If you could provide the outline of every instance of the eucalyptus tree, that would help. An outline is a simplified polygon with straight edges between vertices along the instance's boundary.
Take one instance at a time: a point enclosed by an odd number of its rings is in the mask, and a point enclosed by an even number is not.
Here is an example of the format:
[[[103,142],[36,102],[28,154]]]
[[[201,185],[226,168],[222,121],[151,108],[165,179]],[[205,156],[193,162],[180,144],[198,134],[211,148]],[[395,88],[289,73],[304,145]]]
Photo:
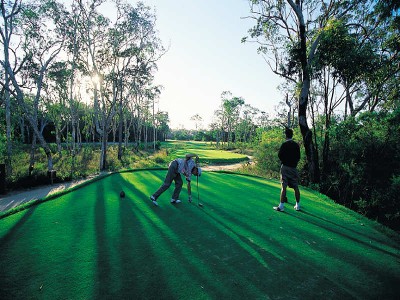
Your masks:
[[[65,37],[63,21],[65,13],[60,5],[55,1],[27,2],[22,4],[22,2],[16,0],[9,2],[1,1],[1,7],[3,26],[1,29],[1,40],[4,50],[4,57],[0,62],[5,70],[6,76],[6,80],[3,85],[15,98],[19,106],[21,106],[30,125],[34,133],[34,139],[38,139],[47,156],[47,162],[48,171],[53,171],[53,164],[51,151],[41,132],[38,127],[38,111],[40,104],[43,83],[48,70],[62,49]],[[30,108],[27,102],[26,96],[28,89],[34,92],[33,103]]]
[[[317,73],[319,71],[318,66],[329,67],[332,73],[332,77],[337,80],[342,85],[345,92],[345,101],[346,115],[354,116],[365,109],[373,112],[381,102],[385,102],[388,91],[387,83],[398,76],[400,70],[398,49],[391,50],[387,42],[389,38],[386,23],[379,20],[375,20],[375,15],[369,14],[362,18],[366,21],[363,23],[347,25],[342,22],[333,21],[331,26],[326,30],[322,36],[318,53]]]
[[[1,73],[1,77],[4,78],[4,82],[2,82],[1,94],[5,109],[6,135],[6,155],[5,159],[6,167],[6,173],[11,175],[12,171],[12,167],[11,163],[12,159],[12,137],[11,133],[12,129],[11,118],[11,100],[9,88],[10,86],[10,77],[8,72],[4,72],[5,66],[2,67]],[[10,60],[9,55],[9,45],[14,28],[15,24],[15,21],[13,21],[19,13],[21,5],[16,1],[11,8],[11,3],[6,3],[1,0],[2,26],[0,32],[2,37],[1,42],[3,46],[4,50],[4,64],[6,60]]]
[[[78,0],[82,16],[80,25],[78,26],[82,40],[79,53],[81,59],[84,63],[86,72],[93,80],[93,101],[96,129],[101,138],[102,143],[100,163],[100,170],[104,170],[106,166],[107,146],[108,133],[110,132],[112,122],[116,122],[115,118],[118,113],[119,119],[119,157],[121,157],[122,139],[122,127],[124,115],[123,111],[129,101],[137,100],[141,103],[136,107],[139,115],[147,106],[140,101],[148,101],[146,91],[152,83],[152,73],[156,68],[156,62],[159,57],[158,51],[160,46],[155,29],[155,18],[149,8],[140,3],[135,7],[123,1],[115,1],[117,16],[117,20],[113,23],[99,13],[99,7],[106,1],[100,0]]]
[[[353,18],[351,23],[344,19],[330,21],[322,34],[312,67],[312,72],[318,95],[322,101],[315,100],[315,104],[322,102],[323,111],[321,115],[324,122],[322,155],[322,174],[325,178],[333,162],[329,161],[331,119],[336,120],[337,108],[344,109],[344,117],[355,116],[364,110],[372,111],[384,107],[390,107],[391,96],[399,93],[399,76],[400,66],[398,53],[399,49],[393,41],[398,40],[398,35],[391,29],[390,22],[393,18],[388,19],[379,17],[379,6],[375,5],[368,10],[358,11],[357,16]],[[310,108],[318,113],[318,107],[314,108],[312,104]]]
[[[99,134],[101,141],[101,152],[99,165],[99,169],[103,171],[106,167],[107,147],[107,141],[109,130],[109,124],[116,112],[114,99],[111,88],[112,76],[109,75],[111,62],[108,47],[104,41],[107,41],[110,20],[99,12],[99,6],[105,2],[105,0],[77,0],[80,12],[79,24],[77,26],[81,43],[78,54],[78,63],[84,66],[84,75],[89,76],[92,84],[93,92],[94,122],[97,134]]]
[[[168,112],[160,111],[158,111],[155,115],[155,130],[156,130],[155,134],[156,136],[160,135],[163,141],[164,140],[165,140],[167,135],[169,132],[169,125],[168,127],[169,120],[169,116]]]
[[[191,117],[190,120],[194,122],[195,123],[195,127],[196,131],[197,131],[201,124],[203,120],[203,118],[197,113]]]
[[[332,20],[336,20],[351,23],[361,12],[365,11],[365,7],[370,7],[374,1],[366,0],[341,1],[335,0],[325,1],[309,0],[251,0],[250,4],[252,16],[257,23],[249,32],[251,38],[257,40],[260,44],[259,51],[264,54],[267,62],[273,72],[297,85],[298,89],[296,93],[298,100],[298,119],[307,158],[310,182],[320,182],[320,172],[318,164],[318,153],[313,141],[312,132],[308,125],[308,116],[309,96],[312,78],[311,67],[316,59],[316,54],[322,35],[330,25]]]
[[[78,71],[84,69],[79,53],[82,47],[82,41],[84,40],[81,36],[83,32],[80,29],[84,15],[84,10],[81,10],[81,3],[78,1],[72,1],[70,8],[70,12],[66,21],[66,40],[65,51],[69,65],[66,69],[69,75],[69,81],[66,90],[68,93],[68,104],[70,112],[71,132],[71,143],[72,165],[73,170],[77,148],[77,142],[80,135],[79,119],[78,115],[79,99],[81,84],[79,83],[82,76]]]
[[[242,97],[234,97],[231,92],[227,91],[223,91],[221,95],[221,102],[220,107],[214,114],[217,119],[217,124],[220,126],[222,141],[224,141],[223,137],[227,132],[227,137],[226,139],[229,147],[233,140],[233,135],[235,128],[239,121],[240,114],[242,105],[244,105],[245,101]]]
[[[157,66],[156,64],[165,52],[156,30],[155,25],[156,17],[148,7],[139,2],[136,7],[117,1],[118,10],[120,11],[120,17],[116,29],[116,35],[121,42],[117,43],[116,52],[121,59],[121,73],[124,79],[124,89],[123,94],[126,102],[131,102],[133,107],[133,114],[135,121],[135,141],[138,146],[141,139],[142,130],[143,128],[147,137],[147,126],[144,125],[148,119],[149,109],[153,108],[152,116],[154,124],[154,105],[156,100],[161,92],[161,87],[153,85],[154,78],[153,74],[156,70]],[[122,113],[122,97],[121,95],[120,104],[120,113]],[[120,132],[122,132],[122,123],[123,119],[121,117],[120,122]],[[120,150],[121,152],[122,139],[120,137]]]
[[[112,32],[112,40],[113,54],[116,64],[116,76],[118,83],[119,93],[119,145],[118,156],[121,160],[122,152],[122,125],[124,121],[123,109],[127,104],[126,102],[131,98],[127,95],[130,91],[129,85],[133,85],[136,92],[145,85],[150,86],[153,79],[152,73],[156,70],[156,61],[160,58],[164,51],[155,29],[155,15],[151,12],[150,8],[139,2],[135,7],[125,2],[116,0],[117,10],[117,21]],[[158,86],[153,89],[148,87],[144,95],[152,102],[153,108],[153,120],[154,118],[154,103],[155,99],[160,92]],[[137,81],[141,82],[142,86],[137,85]],[[143,99],[139,97],[135,99]]]
[[[157,122],[155,109],[155,105],[159,98],[159,96],[161,92],[162,86],[154,86],[152,90],[150,90],[149,98],[151,102],[152,108],[152,123],[151,125],[153,129],[153,148],[154,152],[156,150],[157,132]]]
[[[70,118],[70,114],[68,110],[69,99],[68,90],[68,86],[70,75],[70,70],[66,66],[66,62],[59,61],[50,68],[48,77],[49,79],[44,87],[45,92],[44,103],[44,107],[50,120],[53,122],[55,129],[55,134],[58,154],[62,157],[62,148],[61,144],[62,140],[62,133],[65,129]],[[71,148],[74,152],[74,147]]]
[[[256,117],[259,113],[259,109],[255,108],[248,104],[244,104],[237,124],[235,127],[235,141],[246,143],[251,141],[255,133],[256,127]]]

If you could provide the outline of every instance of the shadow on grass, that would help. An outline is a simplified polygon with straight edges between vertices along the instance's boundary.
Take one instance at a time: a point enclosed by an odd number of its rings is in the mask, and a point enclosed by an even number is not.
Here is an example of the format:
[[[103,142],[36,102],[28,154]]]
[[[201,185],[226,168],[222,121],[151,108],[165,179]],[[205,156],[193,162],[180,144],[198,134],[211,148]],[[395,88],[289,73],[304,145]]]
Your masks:
[[[6,246],[9,241],[14,237],[18,231],[28,220],[32,215],[37,208],[38,206],[36,205],[31,207],[24,212],[24,214],[18,221],[4,236],[0,238],[0,249],[5,246]]]
[[[332,223],[324,219],[316,216],[306,211],[302,210],[301,212],[296,212],[295,214],[287,213],[296,218],[328,231],[352,241],[353,241],[366,247],[374,249],[378,251],[396,258],[400,258],[400,256],[376,246],[371,243],[368,243],[357,238],[353,235],[360,235],[372,240],[374,240],[378,243],[383,244],[390,247],[392,246],[386,244],[381,241],[374,239],[371,235],[360,234],[360,232],[340,225],[334,225],[345,230],[352,232],[354,234],[347,234],[339,229],[335,229],[335,228],[331,226],[326,225],[322,224],[326,222],[328,223]],[[313,221],[309,218],[304,218],[300,215],[308,215],[320,221]],[[336,223],[331,222],[334,224]]]
[[[378,239],[371,235],[368,235],[361,232],[348,227],[344,226],[332,221],[313,214],[306,210],[303,210],[299,212],[309,216],[320,220],[329,224],[331,224],[335,226],[349,231],[355,233],[353,234],[359,235],[374,241],[378,243],[380,243],[393,248],[394,244],[389,244],[385,241],[381,239]]]
[[[111,254],[108,250],[109,246],[109,241],[107,241],[107,233],[105,228],[106,224],[106,220],[105,199],[104,200],[105,192],[103,185],[104,181],[97,183],[98,188],[96,197],[97,199],[95,203],[95,230],[97,245],[97,252],[96,250],[97,258],[97,275],[95,289],[95,299],[100,299],[100,297],[108,297],[110,289],[112,291],[113,281],[111,272],[110,257]]]
[[[151,217],[140,205],[133,208],[135,216],[141,219],[144,227],[150,226],[153,232],[151,236],[160,238],[167,247],[164,260],[172,253],[176,255],[177,272],[187,274],[183,276],[190,278],[191,284],[197,286],[197,293],[206,293],[214,298],[234,297],[238,295],[257,295],[266,294],[265,286],[260,277],[255,281],[241,276],[240,272],[235,272],[235,267],[227,262],[231,259],[242,258],[246,261],[253,261],[251,265],[259,265],[258,271],[267,269],[265,261],[251,250],[241,241],[231,235],[227,229],[217,225],[211,218],[204,219],[201,225],[192,222],[201,218],[202,210],[192,205],[172,205],[166,203],[167,208],[157,207],[152,208],[154,213]],[[140,199],[147,199],[147,195],[131,185],[130,190]],[[238,245],[235,249],[235,254],[232,258],[230,253],[223,250],[227,245],[221,241],[226,241],[228,245]],[[182,214],[174,214],[175,209],[182,211]],[[223,274],[224,278],[218,277],[217,274]],[[151,207],[151,201],[145,204]],[[161,278],[166,274],[160,274]],[[175,284],[170,284],[170,288]],[[202,289],[198,289],[201,285]]]
[[[58,252],[57,262],[63,262],[67,253],[77,248],[77,244],[85,243],[80,250],[87,250],[73,271],[65,272],[64,276],[74,278],[63,282],[64,286],[53,284],[55,294],[62,298],[67,298],[74,292],[76,297],[90,294],[93,298],[178,299],[205,299],[304,298],[344,299],[357,298],[373,299],[379,293],[387,298],[394,295],[397,288],[398,272],[396,268],[399,258],[395,245],[386,251],[384,243],[370,247],[368,232],[357,232],[349,226],[330,220],[329,211],[322,216],[316,214],[317,209],[311,211],[276,213],[270,206],[274,199],[260,200],[263,195],[274,196],[279,188],[266,186],[264,181],[247,177],[211,175],[205,174],[200,186],[203,208],[186,202],[176,205],[169,204],[169,195],[162,195],[159,208],[154,206],[147,197],[161,185],[167,170],[158,172],[150,171],[115,174],[98,181],[87,190],[82,190],[63,201],[49,205],[57,211],[64,207],[64,221],[74,219],[61,232],[66,235],[53,241],[63,240],[71,247]],[[19,230],[33,214],[31,210],[14,219],[15,225],[3,237],[0,243],[19,236]],[[12,272],[16,272],[21,286],[21,269],[9,267]],[[82,268],[90,266],[90,270],[85,277],[74,272],[83,272]],[[69,267],[80,253],[70,254]],[[11,275],[4,275],[10,285],[13,279]],[[40,264],[33,257],[27,264]],[[118,193],[125,190],[126,198],[120,198]],[[44,224],[54,219],[39,219]],[[9,244],[8,253],[14,251]],[[172,193],[172,187],[165,193]],[[63,239],[69,236],[73,241]],[[28,247],[27,252],[36,249]]]

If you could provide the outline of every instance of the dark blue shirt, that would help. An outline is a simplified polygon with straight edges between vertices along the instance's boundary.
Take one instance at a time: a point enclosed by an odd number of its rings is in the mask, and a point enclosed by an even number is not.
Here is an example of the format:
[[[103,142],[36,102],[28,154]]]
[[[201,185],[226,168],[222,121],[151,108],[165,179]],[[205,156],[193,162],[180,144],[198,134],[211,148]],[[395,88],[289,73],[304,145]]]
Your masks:
[[[291,139],[289,139],[282,144],[279,151],[278,156],[282,164],[286,166],[296,168],[298,163],[300,159],[300,148],[298,144],[294,141]]]

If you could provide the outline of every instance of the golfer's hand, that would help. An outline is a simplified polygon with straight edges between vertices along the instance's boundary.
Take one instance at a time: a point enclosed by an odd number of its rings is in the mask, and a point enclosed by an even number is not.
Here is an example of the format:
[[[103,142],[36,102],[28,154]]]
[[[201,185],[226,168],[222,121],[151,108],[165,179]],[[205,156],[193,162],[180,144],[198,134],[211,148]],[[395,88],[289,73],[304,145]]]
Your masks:
[[[190,194],[188,200],[191,204],[192,200],[192,196]]]

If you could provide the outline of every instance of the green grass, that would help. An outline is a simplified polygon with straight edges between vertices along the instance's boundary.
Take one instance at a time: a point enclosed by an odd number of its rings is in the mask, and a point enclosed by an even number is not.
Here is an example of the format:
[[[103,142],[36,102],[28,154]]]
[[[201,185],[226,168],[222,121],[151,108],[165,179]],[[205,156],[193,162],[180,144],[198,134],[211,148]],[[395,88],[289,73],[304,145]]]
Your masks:
[[[197,154],[200,158],[201,164],[229,164],[242,162],[248,160],[247,156],[243,154],[228,151],[220,150],[216,149],[211,143],[203,142],[198,142],[190,141],[186,142],[176,141],[170,141],[162,143],[162,147],[168,150],[169,156],[173,158],[182,158],[188,153],[192,153]]]
[[[194,203],[188,204],[185,187],[181,194],[182,203],[174,206],[169,203],[172,187],[159,198],[159,207],[154,207],[147,197],[163,182],[166,170],[143,170],[135,172],[118,173],[108,176],[46,202],[34,206],[0,220],[0,288],[2,299],[397,299],[400,291],[400,251],[399,236],[395,233],[383,230],[380,226],[312,191],[301,188],[303,212],[293,211],[293,194],[289,192],[289,202],[284,213],[275,212],[271,207],[277,204],[280,188],[279,183],[261,178],[221,172],[204,172],[199,183],[200,200],[204,205],[203,209],[197,206],[196,187],[193,187]],[[123,189],[127,198],[120,199],[119,192]]]

